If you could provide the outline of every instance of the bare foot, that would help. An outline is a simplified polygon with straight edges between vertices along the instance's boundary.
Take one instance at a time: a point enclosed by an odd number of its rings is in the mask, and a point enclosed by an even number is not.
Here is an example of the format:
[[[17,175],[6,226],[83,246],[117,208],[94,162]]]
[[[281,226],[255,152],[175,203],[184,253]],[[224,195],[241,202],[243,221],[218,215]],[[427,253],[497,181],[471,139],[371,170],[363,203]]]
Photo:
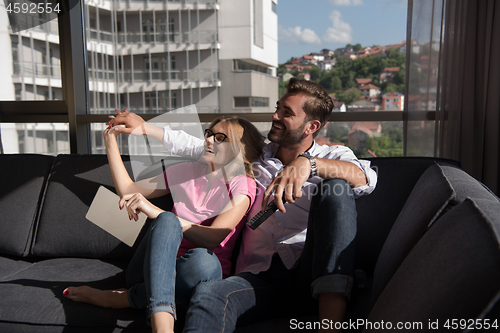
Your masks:
[[[341,329],[336,329],[335,323],[337,322],[341,323],[343,319],[346,307],[346,298],[343,294],[339,293],[324,293],[318,295],[319,305],[319,318],[321,323],[326,319],[332,325],[327,328],[321,327],[317,332],[341,332]]]
[[[127,296],[126,289],[114,290],[101,290],[89,287],[90,286],[82,286],[78,287],[69,287],[64,290],[63,293],[64,296],[74,301],[83,302],[95,305],[102,307],[113,308],[117,309],[130,307]]]
[[[174,325],[175,321],[173,316],[171,313],[165,312],[155,312],[151,317],[151,324],[153,333],[173,333],[174,331]]]

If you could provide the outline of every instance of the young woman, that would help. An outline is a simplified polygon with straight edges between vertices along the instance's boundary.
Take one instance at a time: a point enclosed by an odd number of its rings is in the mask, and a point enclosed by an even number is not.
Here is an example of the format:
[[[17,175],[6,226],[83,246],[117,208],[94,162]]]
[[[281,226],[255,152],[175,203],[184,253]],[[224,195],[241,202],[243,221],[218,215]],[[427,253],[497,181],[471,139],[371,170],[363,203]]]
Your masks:
[[[119,208],[127,210],[130,219],[136,219],[141,212],[154,220],[127,268],[127,290],[98,290],[87,286],[66,288],[63,293],[67,298],[100,306],[116,308],[131,307],[147,309],[153,331],[173,332],[176,310],[180,306],[187,307],[192,292],[199,282],[220,279],[229,275],[231,254],[237,237],[246,220],[246,215],[256,196],[256,186],[250,163],[256,161],[262,150],[264,138],[251,123],[241,117],[228,116],[215,119],[205,132],[205,149],[200,162],[182,163],[170,167],[162,174],[151,179],[135,182],[129,176],[121,159],[116,139],[118,131],[111,127],[105,130],[104,135],[108,158],[114,184],[120,197]],[[171,192],[174,202],[174,209],[170,212],[165,212],[146,199],[162,196]],[[150,185],[165,183],[163,188]]]

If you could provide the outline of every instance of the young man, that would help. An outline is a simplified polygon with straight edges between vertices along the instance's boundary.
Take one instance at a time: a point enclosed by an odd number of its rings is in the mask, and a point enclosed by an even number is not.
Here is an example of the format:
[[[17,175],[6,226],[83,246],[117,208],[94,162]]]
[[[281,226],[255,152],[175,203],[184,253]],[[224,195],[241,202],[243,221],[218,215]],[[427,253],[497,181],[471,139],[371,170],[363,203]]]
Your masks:
[[[281,315],[300,315],[310,309],[319,306],[320,320],[326,319],[332,323],[342,320],[353,282],[355,251],[356,223],[356,212],[354,197],[371,193],[376,185],[376,175],[367,161],[359,161],[350,149],[343,146],[319,146],[314,140],[319,131],[326,123],[333,109],[333,102],[324,89],[313,82],[292,78],[287,86],[287,92],[277,103],[268,137],[271,142],[264,149],[259,161],[253,165],[262,200],[262,206],[255,204],[248,216],[253,216],[270,201],[273,194],[279,210],[255,230],[244,229],[242,244],[236,267],[236,275],[224,280],[201,283],[193,296],[186,319],[185,332],[233,332],[237,325],[244,325]],[[158,132],[155,137],[162,140],[166,148],[175,154],[197,151],[193,149],[194,141],[181,131],[173,131],[167,126],[162,133]],[[125,128],[133,128],[139,125],[138,115],[119,113],[109,124],[125,124]],[[284,195],[287,203],[283,204],[280,198]],[[313,299],[318,299],[318,306]]]

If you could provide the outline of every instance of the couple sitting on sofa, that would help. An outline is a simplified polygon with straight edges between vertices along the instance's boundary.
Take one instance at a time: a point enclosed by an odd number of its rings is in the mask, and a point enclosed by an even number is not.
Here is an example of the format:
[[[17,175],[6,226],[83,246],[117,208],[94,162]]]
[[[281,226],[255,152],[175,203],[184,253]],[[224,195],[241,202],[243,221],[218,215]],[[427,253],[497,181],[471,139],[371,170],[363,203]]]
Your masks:
[[[239,117],[219,117],[205,130],[205,140],[196,140],[181,131],[172,131],[168,126],[164,129],[149,125],[133,113],[117,111],[104,133],[108,157],[114,183],[120,196],[119,209],[127,209],[130,218],[136,219],[140,212],[155,220],[127,268],[127,290],[99,290],[84,286],[67,288],[63,293],[70,299],[107,307],[129,307],[146,308],[153,331],[173,331],[177,308],[187,308],[185,332],[234,331],[235,327],[268,317],[276,310],[288,312],[319,308],[319,318],[341,322],[353,282],[356,232],[356,212],[354,197],[373,192],[377,177],[367,161],[359,161],[349,148],[341,146],[320,146],[313,140],[329,118],[333,108],[332,100],[321,86],[309,81],[290,79],[286,93],[277,103],[268,139],[272,142],[264,146],[262,137],[251,123]],[[116,141],[118,133],[131,133],[136,128],[166,145],[173,154],[181,154],[188,144],[199,162],[178,164],[170,167],[163,174],[151,179],[134,183],[123,166]],[[242,245],[236,265],[236,275],[229,277],[232,249],[245,221],[267,206],[273,195],[279,210],[255,230],[246,230],[242,236]],[[146,200],[171,192],[174,200],[173,213],[163,211]],[[163,189],[150,185],[164,183]],[[288,204],[282,204],[282,195]]]

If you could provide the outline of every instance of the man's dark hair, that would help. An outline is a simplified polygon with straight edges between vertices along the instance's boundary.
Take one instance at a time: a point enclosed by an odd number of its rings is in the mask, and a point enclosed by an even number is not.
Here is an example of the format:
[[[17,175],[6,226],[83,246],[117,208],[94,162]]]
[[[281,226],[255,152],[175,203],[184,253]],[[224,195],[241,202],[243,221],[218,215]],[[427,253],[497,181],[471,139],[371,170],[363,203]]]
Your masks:
[[[315,120],[319,120],[322,128],[326,124],[333,110],[333,100],[322,86],[316,83],[305,80],[300,80],[295,77],[291,78],[286,86],[287,93],[292,94],[296,94],[301,93],[312,97],[304,103],[302,107],[306,115],[306,121]],[[319,132],[319,130],[313,134],[314,138]]]

